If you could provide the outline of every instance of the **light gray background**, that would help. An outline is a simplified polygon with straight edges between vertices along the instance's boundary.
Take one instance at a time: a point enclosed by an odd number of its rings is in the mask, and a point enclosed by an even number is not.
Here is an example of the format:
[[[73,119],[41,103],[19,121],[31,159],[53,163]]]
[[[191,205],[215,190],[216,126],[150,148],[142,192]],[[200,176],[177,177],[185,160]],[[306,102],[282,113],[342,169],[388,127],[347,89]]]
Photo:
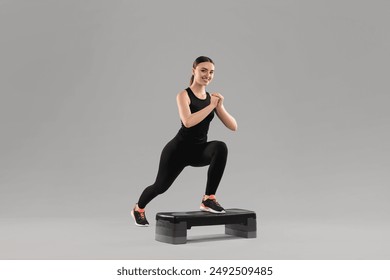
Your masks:
[[[387,1],[361,1],[346,0],[314,1],[309,0],[219,1],[101,1],[0,0],[0,118],[1,124],[0,169],[0,259],[388,259],[390,255],[389,195],[390,139],[389,125],[390,5]],[[188,85],[193,60],[200,55],[210,56],[216,63],[215,79],[207,90],[221,92],[225,97],[225,106],[238,121],[239,129],[235,134],[229,131],[216,119],[212,122],[209,138],[223,140],[230,146],[228,164],[218,194],[219,201],[227,208],[239,207],[256,211],[258,216],[258,239],[225,238],[222,226],[192,228],[187,245],[174,246],[154,241],[155,213],[163,211],[197,210],[204,190],[207,168],[186,168],[168,192],[147,206],[151,228],[136,228],[130,217],[130,211],[143,189],[154,181],[161,149],[176,133],[180,125],[174,96]]]

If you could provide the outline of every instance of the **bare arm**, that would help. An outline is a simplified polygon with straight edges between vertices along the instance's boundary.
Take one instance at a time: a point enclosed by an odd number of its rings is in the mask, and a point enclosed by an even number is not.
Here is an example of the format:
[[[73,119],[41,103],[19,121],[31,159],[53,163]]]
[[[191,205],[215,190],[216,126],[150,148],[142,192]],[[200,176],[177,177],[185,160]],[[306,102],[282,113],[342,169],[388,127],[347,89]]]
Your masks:
[[[216,108],[216,111],[217,115],[226,127],[233,131],[236,131],[238,127],[237,123],[234,117],[229,114],[225,108],[223,104],[224,97],[221,94],[217,93],[213,93],[212,96],[216,96],[220,98],[220,100]]]
[[[189,128],[196,125],[202,121],[204,119],[215,109],[218,104],[219,98],[215,97],[211,97],[211,101],[209,105],[197,112],[193,113],[192,114],[189,106],[190,104],[190,100],[186,92],[187,91],[181,91],[177,96],[177,102],[179,114],[182,122],[185,127]]]

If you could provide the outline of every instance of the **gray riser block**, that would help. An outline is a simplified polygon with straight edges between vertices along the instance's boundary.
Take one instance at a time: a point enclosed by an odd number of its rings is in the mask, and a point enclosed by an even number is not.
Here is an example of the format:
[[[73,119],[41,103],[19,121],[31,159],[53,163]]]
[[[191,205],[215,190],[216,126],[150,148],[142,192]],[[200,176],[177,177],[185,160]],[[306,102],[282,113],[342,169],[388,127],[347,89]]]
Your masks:
[[[225,227],[225,234],[241,237],[246,238],[256,238],[257,236],[257,232],[255,231],[244,231],[236,230],[231,228]]]
[[[247,226],[240,224],[226,224],[225,227],[231,228],[236,230],[245,231],[255,231],[257,230],[256,226]]]
[[[225,234],[226,234],[247,238],[256,238],[257,234],[257,228],[256,219],[252,218],[248,218],[246,225],[244,224],[226,224],[225,227]]]
[[[175,244],[185,244],[187,241],[187,237],[174,237],[170,236],[162,235],[156,233],[155,238],[155,240],[166,243]]]
[[[226,224],[225,226],[230,228],[242,231],[256,231],[257,229],[256,219],[252,218],[248,218],[246,224]]]
[[[169,221],[157,221],[156,226],[156,234],[176,237],[179,236],[184,236],[184,238],[187,234],[187,226],[185,222],[176,223],[176,224],[168,222]]]
[[[156,227],[156,231],[155,233],[160,235],[173,236],[177,237],[178,236],[183,236],[183,237],[187,236],[187,231],[172,231],[168,229],[160,228]]]

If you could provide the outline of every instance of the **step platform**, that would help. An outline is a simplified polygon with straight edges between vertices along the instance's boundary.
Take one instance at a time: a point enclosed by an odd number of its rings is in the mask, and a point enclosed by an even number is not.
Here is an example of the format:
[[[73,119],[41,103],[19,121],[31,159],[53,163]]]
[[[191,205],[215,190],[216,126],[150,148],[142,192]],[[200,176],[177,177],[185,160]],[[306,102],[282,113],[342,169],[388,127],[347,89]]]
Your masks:
[[[255,212],[247,210],[234,208],[232,209],[225,209],[226,213],[222,214],[217,214],[201,211],[177,212],[161,212],[156,214],[156,232],[155,239],[161,242],[173,244],[185,244],[187,241],[187,230],[194,226],[225,225],[225,234],[248,238],[256,238],[257,233],[256,216]]]

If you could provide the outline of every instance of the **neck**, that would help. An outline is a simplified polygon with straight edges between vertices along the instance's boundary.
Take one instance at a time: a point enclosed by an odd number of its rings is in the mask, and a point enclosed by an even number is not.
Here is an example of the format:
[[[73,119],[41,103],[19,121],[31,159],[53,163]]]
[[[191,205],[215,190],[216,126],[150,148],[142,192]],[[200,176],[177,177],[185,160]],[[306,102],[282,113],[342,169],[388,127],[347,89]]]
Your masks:
[[[204,96],[206,93],[206,87],[204,85],[200,85],[196,83],[193,83],[190,87],[192,91],[196,94],[200,96]]]

